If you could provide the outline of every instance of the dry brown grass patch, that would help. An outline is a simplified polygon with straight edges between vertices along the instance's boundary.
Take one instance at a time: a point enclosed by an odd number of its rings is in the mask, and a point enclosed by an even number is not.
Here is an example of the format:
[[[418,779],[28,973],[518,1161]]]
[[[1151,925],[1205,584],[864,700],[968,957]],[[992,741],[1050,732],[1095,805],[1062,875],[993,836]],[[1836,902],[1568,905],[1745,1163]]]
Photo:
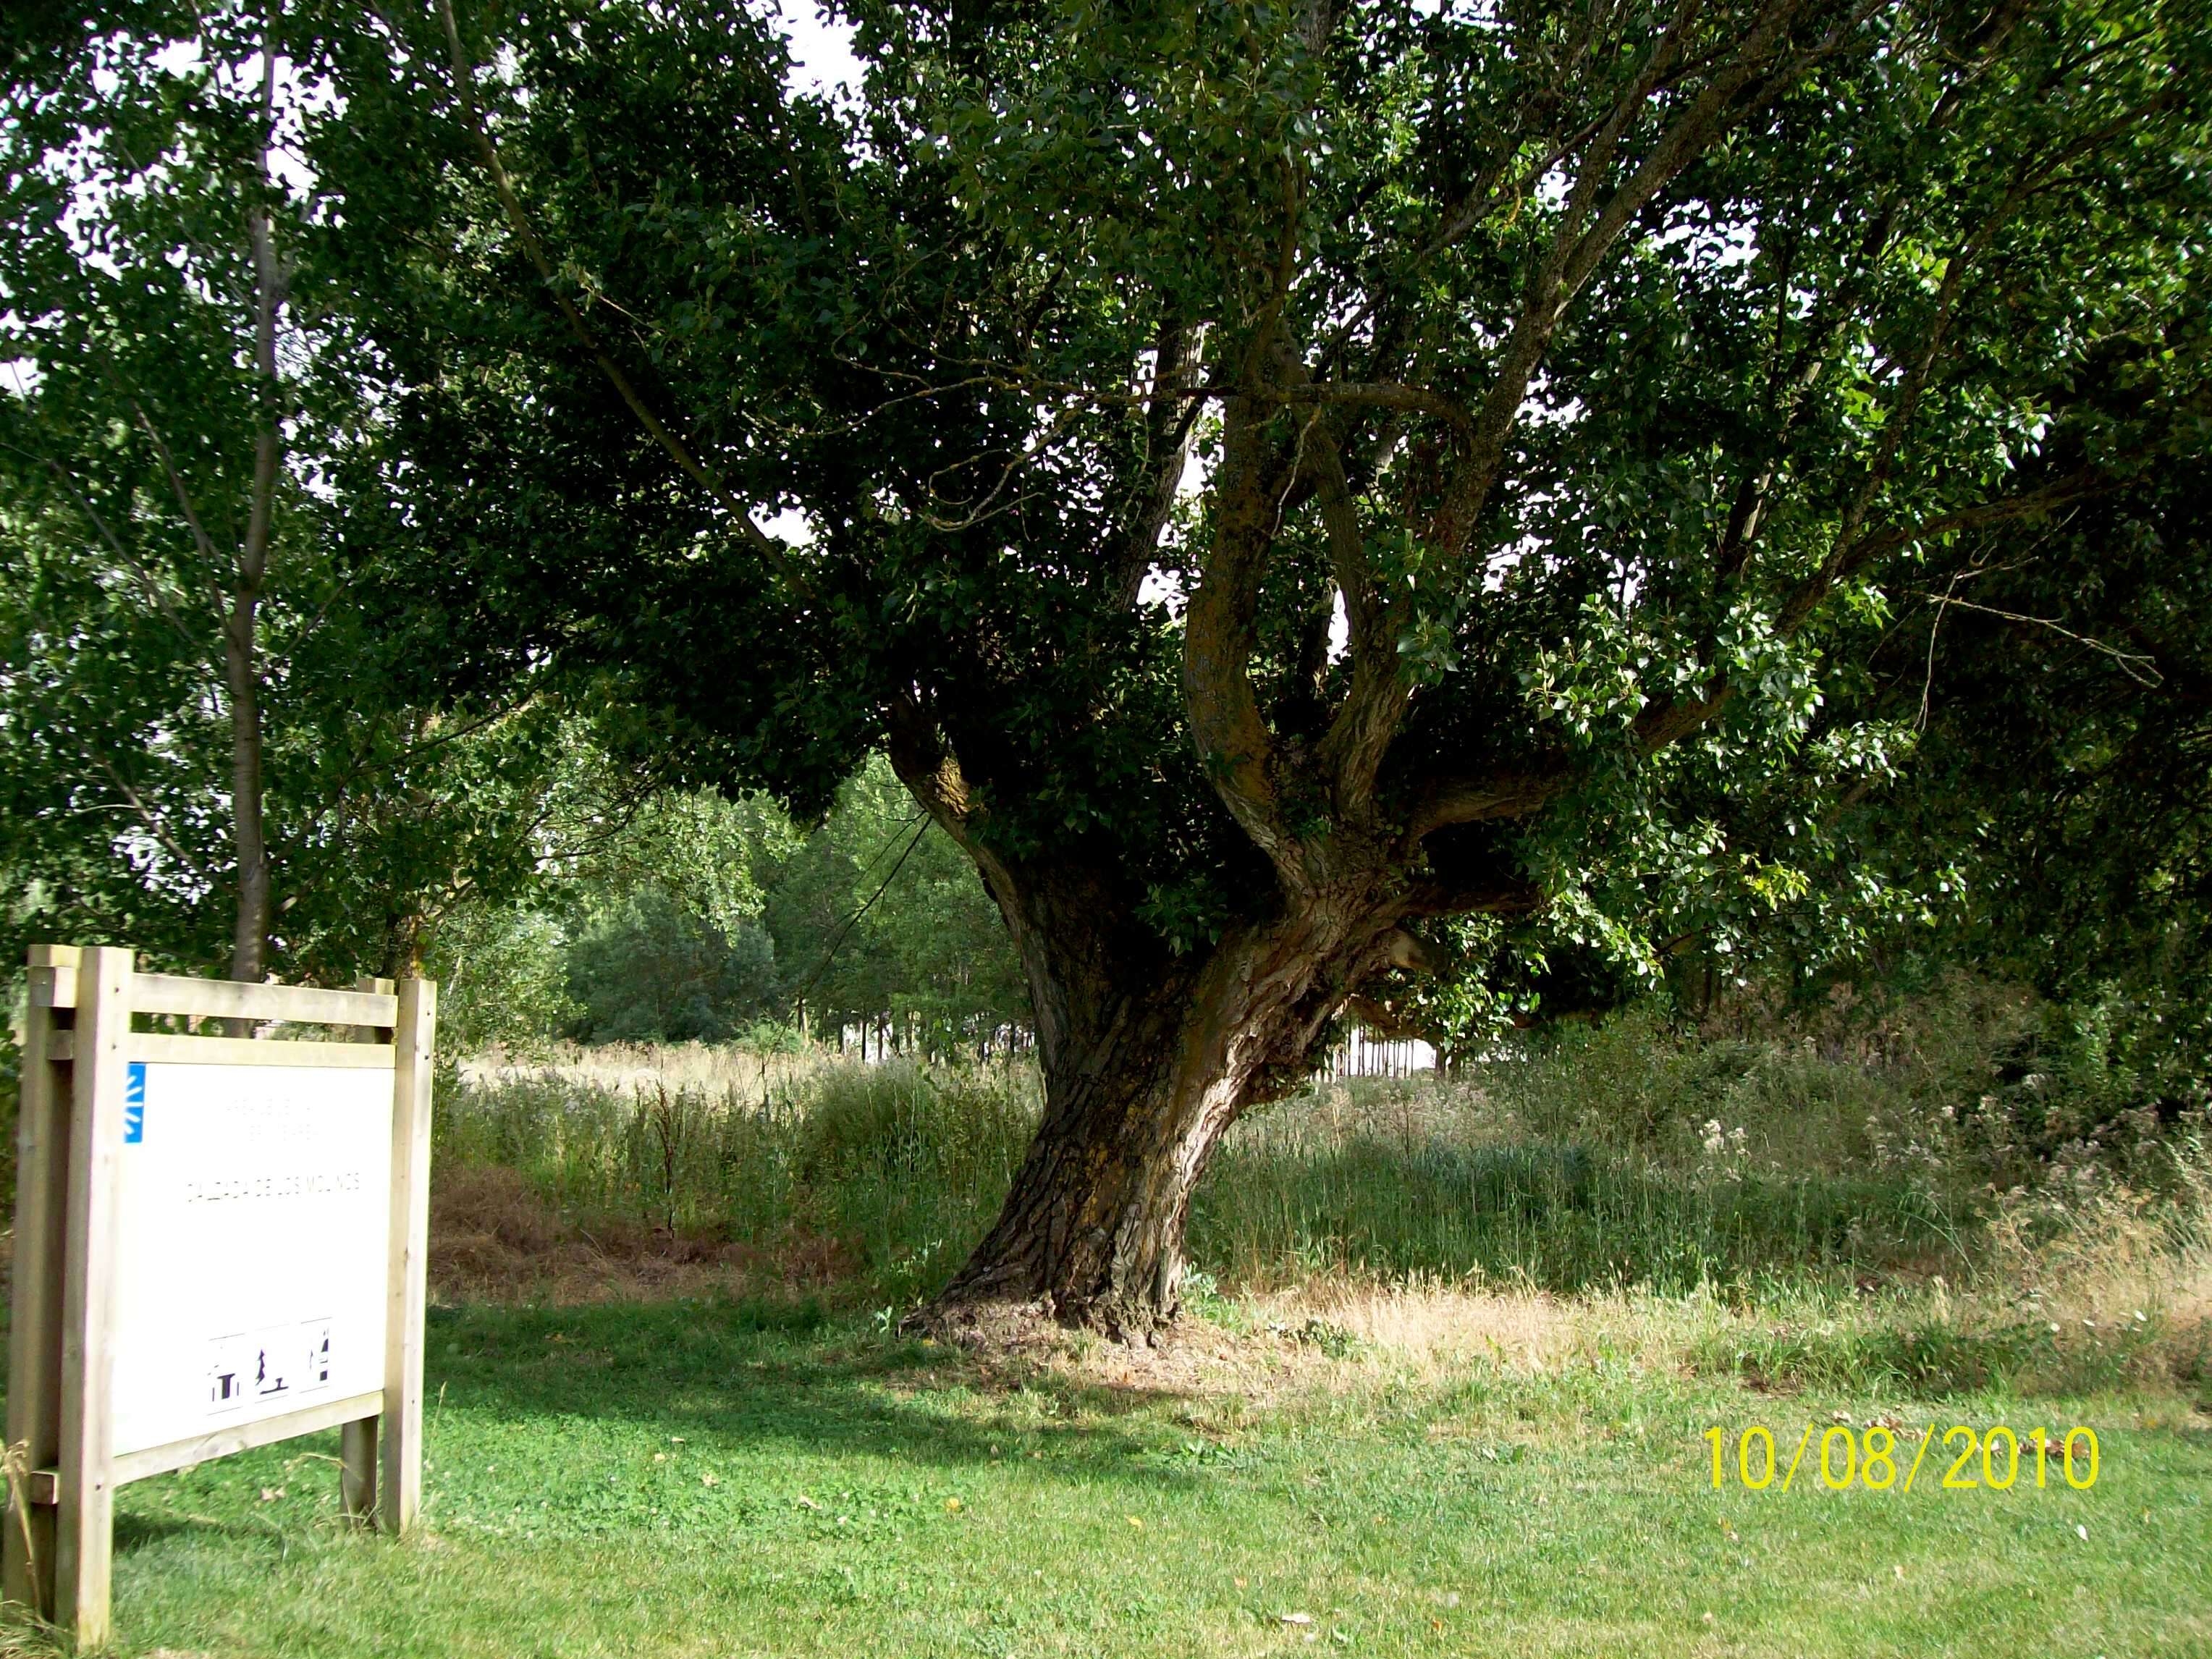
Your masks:
[[[1332,1275],[1291,1289],[1255,1294],[1245,1304],[1264,1325],[1288,1331],[1311,1330],[1316,1322],[1352,1340],[1426,1368],[1445,1369],[1478,1360],[1531,1370],[1555,1364],[1576,1347],[1580,1318],[1575,1309],[1541,1291],[1499,1291],[1418,1279],[1393,1285]]]
[[[860,1267],[856,1253],[843,1241],[794,1229],[766,1242],[735,1242],[625,1224],[592,1227],[568,1224],[514,1170],[476,1166],[440,1175],[433,1188],[429,1271],[433,1294],[441,1302],[530,1303],[570,1307],[611,1301],[753,1295],[823,1288],[852,1277]]]

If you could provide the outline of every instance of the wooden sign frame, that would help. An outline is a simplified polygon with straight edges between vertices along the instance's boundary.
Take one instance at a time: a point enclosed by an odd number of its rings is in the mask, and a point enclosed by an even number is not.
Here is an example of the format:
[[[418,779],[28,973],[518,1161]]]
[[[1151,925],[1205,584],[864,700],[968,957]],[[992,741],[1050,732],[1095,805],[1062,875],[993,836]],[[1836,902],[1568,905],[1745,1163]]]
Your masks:
[[[33,946],[23,1057],[6,1425],[7,1513],[0,1520],[0,1596],[89,1650],[108,1640],[114,1488],[129,1481],[332,1426],[342,1427],[341,1504],[347,1516],[398,1536],[414,1528],[421,1508],[422,1357],[436,984],[429,981],[366,981],[352,992],[137,973],[127,948]],[[393,1086],[383,1388],[116,1456],[112,1419],[115,1277],[127,1068],[131,1061],[389,1069]],[[136,1015],[344,1026],[349,1042],[298,1042],[133,1030]]]

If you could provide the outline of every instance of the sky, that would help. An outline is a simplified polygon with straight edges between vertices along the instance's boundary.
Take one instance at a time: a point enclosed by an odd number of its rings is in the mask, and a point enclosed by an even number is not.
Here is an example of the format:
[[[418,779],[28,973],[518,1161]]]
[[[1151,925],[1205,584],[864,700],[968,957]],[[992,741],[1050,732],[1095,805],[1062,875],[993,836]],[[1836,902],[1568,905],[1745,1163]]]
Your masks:
[[[852,27],[831,20],[806,0],[785,0],[780,17],[795,62],[788,83],[795,89],[814,91],[833,95],[840,88],[858,91],[861,68],[851,52]]]

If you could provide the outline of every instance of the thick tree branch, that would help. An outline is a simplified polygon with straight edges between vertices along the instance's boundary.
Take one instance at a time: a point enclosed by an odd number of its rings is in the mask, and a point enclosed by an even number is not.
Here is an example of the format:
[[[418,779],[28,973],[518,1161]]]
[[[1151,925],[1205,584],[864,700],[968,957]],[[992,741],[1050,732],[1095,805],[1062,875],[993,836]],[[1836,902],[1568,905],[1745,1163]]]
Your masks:
[[[1214,544],[1186,611],[1183,669],[1184,706],[1201,764],[1231,814],[1271,860],[1288,887],[1297,890],[1307,879],[1279,810],[1273,776],[1273,744],[1259,709],[1250,673],[1260,574],[1277,535],[1286,487],[1297,481],[1297,459],[1281,468],[1266,438],[1264,414],[1248,398],[1234,397],[1224,407],[1223,458],[1217,483]]]
[[[1400,915],[1410,918],[1486,915],[1505,916],[1528,916],[1543,909],[1546,901],[1542,890],[1534,884],[1521,878],[1501,877],[1479,882],[1460,882],[1436,878],[1410,883],[1395,908]]]
[[[1437,830],[1449,825],[1528,817],[1543,810],[1565,789],[1569,777],[1563,767],[1560,771],[1538,774],[1505,773],[1486,776],[1449,776],[1432,779],[1420,789],[1409,814],[1404,838],[1409,848]]]
[[[1838,545],[1821,568],[1790,592],[1778,613],[1778,629],[1795,633],[1840,580],[1859,573],[1893,551],[1930,538],[2045,514],[2118,487],[2120,482],[2100,466],[2086,465],[2033,489],[1937,514],[1907,526],[1892,526],[1861,533],[1852,544]]]
[[[1377,588],[1354,501],[1333,434],[1322,428],[1311,447],[1309,471],[1315,480],[1334,575],[1346,609],[1352,682],[1319,747],[1318,757],[1329,778],[1332,800],[1339,817],[1364,828],[1376,828],[1375,784],[1392,737],[1411,696],[1411,687],[1391,639],[1389,609]]]
[[[1299,404],[1354,404],[1372,406],[1434,416],[1462,433],[1472,433],[1474,417],[1465,407],[1446,395],[1430,388],[1397,383],[1310,382],[1267,384],[1246,389],[1248,394],[1261,401]]]
[[[1154,343],[1152,395],[1145,404],[1143,428],[1145,444],[1137,489],[1138,500],[1121,551],[1114,588],[1116,610],[1126,611],[1135,601],[1171,516],[1191,451],[1191,442],[1200,404],[1182,395],[1197,371],[1204,336],[1203,327],[1172,319],[1163,323]]]

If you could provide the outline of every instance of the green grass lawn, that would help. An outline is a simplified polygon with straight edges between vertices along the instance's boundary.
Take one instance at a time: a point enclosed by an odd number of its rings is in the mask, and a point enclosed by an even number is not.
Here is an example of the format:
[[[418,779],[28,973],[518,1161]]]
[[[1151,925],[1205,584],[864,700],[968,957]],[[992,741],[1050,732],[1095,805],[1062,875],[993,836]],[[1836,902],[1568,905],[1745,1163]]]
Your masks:
[[[430,1327],[426,1535],[403,1546],[346,1534],[337,1519],[333,1433],[129,1486],[120,1494],[115,1607],[121,1652],[258,1656],[1262,1654],[1340,1649],[1374,1654],[2212,1654],[2212,1436],[2186,1407],[2144,1400],[1868,1399],[1767,1394],[1603,1359],[1540,1373],[1508,1367],[1415,1370],[1375,1352],[1337,1361],[1261,1340],[1260,1360],[1179,1386],[1109,1383],[1110,1351],[1070,1367],[977,1364],[945,1348],[884,1340],[870,1325],[730,1304],[672,1304],[561,1310],[441,1310]],[[1789,1447],[1806,1422],[1879,1408],[1914,1422],[2095,1426],[2103,1450],[2094,1490],[1943,1491],[1929,1458],[1911,1494],[1825,1492],[1802,1470],[1792,1492],[1711,1491],[1706,1427],[1767,1422]]]

